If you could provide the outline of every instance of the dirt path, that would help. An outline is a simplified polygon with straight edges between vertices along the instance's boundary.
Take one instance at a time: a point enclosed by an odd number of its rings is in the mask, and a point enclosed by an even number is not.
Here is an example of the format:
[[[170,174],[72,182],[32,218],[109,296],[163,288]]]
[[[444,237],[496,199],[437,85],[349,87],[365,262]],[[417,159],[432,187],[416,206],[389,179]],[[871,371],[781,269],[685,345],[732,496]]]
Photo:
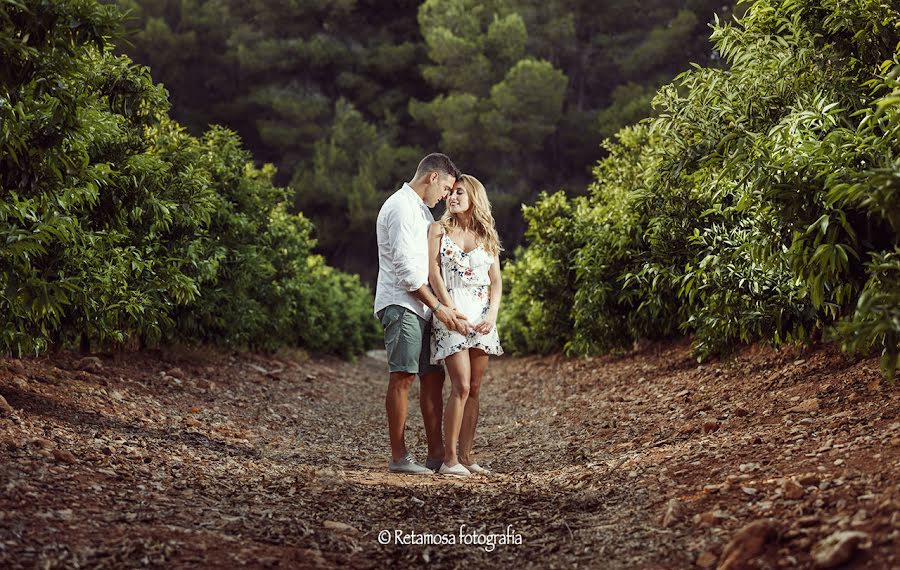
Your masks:
[[[810,568],[815,544],[838,531],[852,532],[848,568],[896,568],[900,562],[900,391],[879,384],[875,360],[849,361],[830,350],[747,350],[728,362],[697,366],[684,343],[650,348],[622,358],[575,360],[555,358],[497,359],[484,382],[477,458],[497,474],[463,480],[393,475],[385,471],[384,364],[367,356],[354,364],[329,359],[279,358],[206,352],[121,355],[79,362],[76,355],[0,362],[0,392],[12,408],[0,414],[0,567],[332,567],[377,568],[393,564],[447,568],[679,568],[727,566],[729,557],[757,568]],[[407,441],[421,458],[425,447],[415,391]],[[729,549],[728,543],[743,526],[762,519],[757,538]],[[395,544],[398,534],[406,541],[443,541],[457,544]],[[390,533],[389,545],[378,541],[382,530]]]

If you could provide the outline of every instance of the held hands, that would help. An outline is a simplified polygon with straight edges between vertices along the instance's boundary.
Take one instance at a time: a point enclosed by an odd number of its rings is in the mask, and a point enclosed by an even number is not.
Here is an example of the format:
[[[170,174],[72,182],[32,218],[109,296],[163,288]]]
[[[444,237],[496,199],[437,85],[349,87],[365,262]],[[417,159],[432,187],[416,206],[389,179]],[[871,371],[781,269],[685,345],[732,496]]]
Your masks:
[[[469,324],[466,316],[457,309],[445,306],[441,306],[438,310],[434,312],[434,316],[444,323],[447,328],[467,336],[474,328]]]

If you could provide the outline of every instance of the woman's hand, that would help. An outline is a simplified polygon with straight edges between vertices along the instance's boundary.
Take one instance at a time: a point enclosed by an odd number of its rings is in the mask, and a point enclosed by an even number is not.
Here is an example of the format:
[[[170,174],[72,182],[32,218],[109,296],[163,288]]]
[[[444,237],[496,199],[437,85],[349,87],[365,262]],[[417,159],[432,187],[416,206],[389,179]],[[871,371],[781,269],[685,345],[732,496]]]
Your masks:
[[[434,316],[442,322],[449,330],[453,330],[466,336],[472,328],[468,322],[466,316],[458,310],[454,308],[442,305],[438,310],[434,312]]]
[[[496,322],[496,317],[488,316],[483,320],[475,325],[473,329],[476,332],[483,335],[490,333],[494,329]]]

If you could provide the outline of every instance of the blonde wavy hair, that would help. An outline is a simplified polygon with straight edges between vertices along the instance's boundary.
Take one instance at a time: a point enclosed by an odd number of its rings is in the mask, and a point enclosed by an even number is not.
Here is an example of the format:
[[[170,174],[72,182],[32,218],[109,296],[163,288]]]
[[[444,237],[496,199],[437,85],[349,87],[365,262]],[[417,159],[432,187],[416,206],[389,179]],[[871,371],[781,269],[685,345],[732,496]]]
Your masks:
[[[485,188],[481,182],[473,176],[467,174],[463,174],[456,180],[466,188],[470,203],[469,213],[471,212],[474,228],[477,238],[477,242],[484,247],[486,251],[492,255],[497,256],[503,249],[501,245]],[[440,219],[441,225],[447,233],[452,229],[460,228],[457,218],[449,212],[449,207]]]

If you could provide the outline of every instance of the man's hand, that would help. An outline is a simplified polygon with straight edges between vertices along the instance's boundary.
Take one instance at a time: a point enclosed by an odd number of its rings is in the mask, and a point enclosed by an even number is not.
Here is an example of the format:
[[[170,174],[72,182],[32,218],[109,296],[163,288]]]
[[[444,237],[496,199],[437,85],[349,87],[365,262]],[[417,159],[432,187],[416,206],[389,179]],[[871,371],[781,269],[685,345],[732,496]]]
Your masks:
[[[468,335],[472,328],[468,321],[466,316],[456,309],[442,305],[438,310],[434,312],[434,316],[440,320],[449,330],[453,330],[465,336]]]
[[[489,333],[495,328],[496,318],[489,316],[483,320],[475,325],[474,324],[473,330],[478,333],[484,335]]]

